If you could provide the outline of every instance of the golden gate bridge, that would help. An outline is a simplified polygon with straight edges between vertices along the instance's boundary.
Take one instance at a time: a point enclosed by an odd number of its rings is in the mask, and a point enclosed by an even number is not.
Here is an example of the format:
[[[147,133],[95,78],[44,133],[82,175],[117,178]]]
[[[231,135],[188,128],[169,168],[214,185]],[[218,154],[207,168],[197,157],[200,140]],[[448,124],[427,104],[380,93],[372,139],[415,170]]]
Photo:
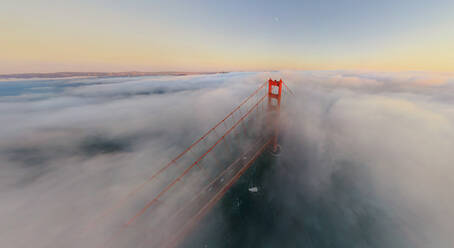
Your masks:
[[[94,232],[94,226],[107,219],[113,219],[117,226],[113,233],[99,231],[95,234],[105,238],[98,247],[130,247],[132,242],[140,247],[176,247],[203,217],[254,162],[263,152],[267,150],[276,155],[281,151],[278,143],[281,109],[286,95],[293,95],[293,91],[281,80],[275,80],[269,79],[244,100],[226,116],[188,147],[127,194],[122,200],[105,211],[87,228],[87,232]],[[122,208],[133,209],[129,217],[122,216],[113,218],[114,212]],[[140,200],[134,201],[135,197]]]

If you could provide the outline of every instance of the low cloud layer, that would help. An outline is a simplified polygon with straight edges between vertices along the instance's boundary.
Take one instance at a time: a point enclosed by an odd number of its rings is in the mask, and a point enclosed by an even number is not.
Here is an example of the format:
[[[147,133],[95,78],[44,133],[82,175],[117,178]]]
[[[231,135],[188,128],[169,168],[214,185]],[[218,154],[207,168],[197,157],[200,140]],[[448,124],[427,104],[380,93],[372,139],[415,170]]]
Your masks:
[[[286,99],[284,113],[286,117],[281,141],[283,152],[276,165],[277,173],[268,176],[265,183],[280,185],[273,193],[283,202],[286,213],[275,226],[285,228],[293,221],[304,223],[304,227],[319,227],[318,232],[306,233],[316,243],[319,234],[325,232],[323,239],[342,245],[352,244],[362,247],[392,246],[397,247],[452,247],[454,243],[450,233],[454,228],[454,181],[450,179],[454,155],[451,151],[454,144],[454,75],[423,73],[372,73],[339,71],[327,72],[230,73],[214,75],[32,80],[0,82],[0,123],[0,195],[0,247],[83,247],[93,247],[111,234],[116,223],[123,221],[121,215],[128,216],[149,199],[150,195],[139,196],[137,206],[119,212],[116,219],[99,223],[99,227],[88,233],[84,230],[93,220],[202,134],[223,117],[270,76],[283,79],[295,92],[295,97]],[[277,245],[282,237],[277,233],[264,238]],[[147,235],[149,229],[139,225],[136,235]],[[327,216],[338,216],[336,220],[320,218],[322,212]],[[320,212],[302,211],[303,205],[308,209],[325,209]],[[368,227],[374,235],[357,233]],[[305,232],[294,227],[294,236]],[[335,236],[336,231],[346,238]]]
[[[323,230],[344,235],[344,239],[333,235],[324,237],[334,239],[337,247],[439,247],[452,247],[454,243],[451,233],[454,228],[454,181],[449,177],[453,173],[454,155],[451,151],[454,146],[454,86],[453,75],[446,74],[408,73],[304,72],[285,72],[281,74],[294,89],[297,96],[290,101],[288,112],[290,123],[282,141],[287,150],[280,161],[291,172],[300,171],[293,176],[283,169],[281,179],[294,177],[294,188],[285,187],[293,197],[287,197],[289,204],[298,204],[294,197],[299,196],[322,206],[329,205],[328,211],[315,216],[323,221],[323,214],[336,216],[335,224],[321,224]],[[301,216],[308,217],[292,205],[293,217],[297,219]],[[357,230],[359,235],[363,228],[362,238],[348,236]],[[295,187],[301,189],[299,193],[291,192]]]

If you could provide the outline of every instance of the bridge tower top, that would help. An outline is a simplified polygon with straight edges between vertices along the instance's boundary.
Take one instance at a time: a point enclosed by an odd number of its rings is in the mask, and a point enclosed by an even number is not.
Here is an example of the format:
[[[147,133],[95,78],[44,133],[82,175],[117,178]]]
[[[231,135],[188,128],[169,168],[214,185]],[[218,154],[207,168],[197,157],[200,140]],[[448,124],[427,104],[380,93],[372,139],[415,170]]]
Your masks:
[[[280,107],[282,92],[282,90],[283,82],[281,78],[279,81],[275,80],[273,80],[270,78],[268,82],[268,106],[270,111],[275,111],[273,110],[279,111]]]

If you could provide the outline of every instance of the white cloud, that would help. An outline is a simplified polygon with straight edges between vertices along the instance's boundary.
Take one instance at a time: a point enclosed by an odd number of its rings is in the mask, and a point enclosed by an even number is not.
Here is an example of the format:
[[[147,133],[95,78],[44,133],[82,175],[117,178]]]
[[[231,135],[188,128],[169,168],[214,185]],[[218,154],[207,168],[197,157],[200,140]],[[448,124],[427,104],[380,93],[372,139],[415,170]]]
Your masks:
[[[295,91],[296,97],[285,99],[287,122],[282,141],[283,151],[282,161],[295,169],[296,173],[288,176],[283,166],[273,180],[281,183],[283,189],[287,189],[280,177],[297,177],[298,185],[292,185],[282,198],[293,192],[311,198],[336,200],[331,188],[333,177],[343,172],[357,183],[357,187],[371,190],[371,202],[395,219],[393,223],[417,247],[451,247],[454,243],[449,231],[454,230],[454,197],[452,175],[454,136],[454,76],[447,74],[418,73],[386,73],[339,71],[315,72],[236,73],[175,77],[76,79],[56,81],[50,87],[61,87],[61,91],[0,97],[1,126],[0,135],[0,219],[0,246],[11,247],[89,247],[107,237],[128,216],[143,205],[157,189],[152,186],[136,197],[137,201],[113,218],[101,223],[93,233],[86,234],[81,231],[101,212],[119,200],[133,188],[213,125],[269,77],[282,78]],[[135,230],[139,236],[148,230],[143,222]],[[338,207],[344,214],[354,210],[339,203]],[[294,218],[305,215],[294,208]],[[352,166],[359,174],[348,172]],[[108,146],[106,152],[98,146]]]

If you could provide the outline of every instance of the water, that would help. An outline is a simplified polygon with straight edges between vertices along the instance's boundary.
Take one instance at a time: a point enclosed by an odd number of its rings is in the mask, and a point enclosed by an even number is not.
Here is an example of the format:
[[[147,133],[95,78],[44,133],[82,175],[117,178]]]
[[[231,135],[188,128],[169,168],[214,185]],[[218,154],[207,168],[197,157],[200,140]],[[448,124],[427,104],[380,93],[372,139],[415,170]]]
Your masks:
[[[204,218],[186,240],[182,243],[181,247],[313,247],[404,247],[408,246],[400,235],[398,227],[383,207],[379,206],[362,183],[354,182],[358,177],[364,176],[358,167],[345,164],[343,169],[332,175],[332,185],[321,195],[314,195],[307,189],[301,189],[305,184],[298,181],[298,173],[305,165],[288,163],[284,159],[271,157],[269,153],[264,153],[255,163],[239,180]],[[258,192],[254,193],[249,191],[249,187],[258,187]]]

